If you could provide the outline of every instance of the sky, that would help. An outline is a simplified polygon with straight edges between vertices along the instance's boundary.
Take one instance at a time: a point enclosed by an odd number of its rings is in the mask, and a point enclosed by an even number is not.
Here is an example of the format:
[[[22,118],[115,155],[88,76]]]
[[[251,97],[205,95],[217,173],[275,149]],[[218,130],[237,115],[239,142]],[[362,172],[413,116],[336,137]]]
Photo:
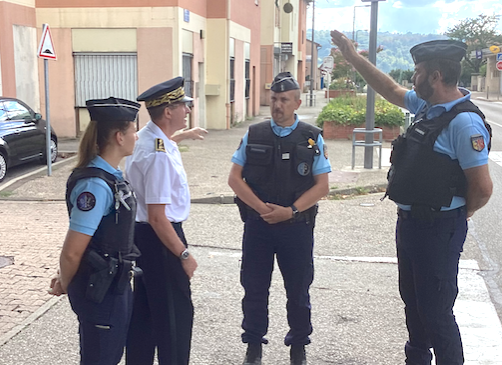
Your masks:
[[[481,14],[489,15],[498,14],[502,15],[502,0],[387,0],[378,2],[378,30],[383,32],[406,33],[416,33],[427,34],[432,33],[439,34],[443,33],[463,19],[476,17]],[[354,12],[355,10],[355,29],[368,30],[370,26],[370,7],[363,7],[372,3],[359,0],[315,0],[315,30],[326,30],[337,29],[343,31],[353,31]],[[307,24],[311,29],[311,9],[311,4],[307,16]],[[502,16],[496,29],[502,34]]]

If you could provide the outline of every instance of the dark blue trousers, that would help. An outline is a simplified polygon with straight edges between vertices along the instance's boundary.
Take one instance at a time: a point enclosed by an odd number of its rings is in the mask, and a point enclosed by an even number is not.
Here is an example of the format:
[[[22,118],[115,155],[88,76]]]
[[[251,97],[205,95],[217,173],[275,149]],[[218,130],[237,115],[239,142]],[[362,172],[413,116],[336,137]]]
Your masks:
[[[129,284],[123,294],[113,294],[113,287],[108,291],[102,303],[97,304],[85,298],[85,293],[87,286],[88,277],[77,273],[68,288],[68,296],[73,310],[78,316],[79,324],[81,365],[117,365],[120,361],[126,344],[127,332],[131,315],[132,305],[132,294],[130,285]]]
[[[287,346],[293,344],[304,345],[310,343],[309,336],[312,332],[310,299],[309,288],[313,280],[313,222],[280,223],[271,225],[260,219],[248,219],[244,224],[243,251],[241,273],[241,283],[245,291],[245,295],[242,301],[242,306],[244,317],[242,324],[244,331],[242,337],[243,343],[268,343],[264,337],[268,328],[268,300],[275,255],[283,277],[287,298],[287,318],[290,329],[284,339]]]
[[[155,351],[157,349],[159,365],[185,365],[189,364],[194,311],[191,296],[190,281],[183,268],[180,259],[169,251],[162,243],[150,225],[145,223],[136,223],[135,230],[135,243],[142,253],[136,264],[143,270],[143,275],[134,280],[134,304],[126,350],[126,365],[146,365],[153,364]],[[173,223],[173,227],[182,241],[186,245],[186,240],[180,223]]]
[[[399,211],[396,232],[400,295],[405,304],[406,322],[409,334],[409,339],[405,346],[406,364],[415,365],[431,365],[432,356],[429,348],[434,348],[437,365],[459,365],[464,363],[462,343],[458,327],[452,309],[458,293],[457,281],[459,260],[467,233],[466,208],[460,208],[453,211],[435,214],[432,220],[423,220],[415,218],[408,212]]]

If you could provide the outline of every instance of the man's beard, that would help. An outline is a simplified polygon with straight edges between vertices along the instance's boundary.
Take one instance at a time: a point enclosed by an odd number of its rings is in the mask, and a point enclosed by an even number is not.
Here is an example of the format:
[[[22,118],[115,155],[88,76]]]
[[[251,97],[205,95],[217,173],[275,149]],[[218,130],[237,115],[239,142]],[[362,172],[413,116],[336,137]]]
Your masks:
[[[434,90],[427,79],[426,79],[419,85],[415,85],[415,91],[420,98],[427,101],[431,98],[434,92]]]

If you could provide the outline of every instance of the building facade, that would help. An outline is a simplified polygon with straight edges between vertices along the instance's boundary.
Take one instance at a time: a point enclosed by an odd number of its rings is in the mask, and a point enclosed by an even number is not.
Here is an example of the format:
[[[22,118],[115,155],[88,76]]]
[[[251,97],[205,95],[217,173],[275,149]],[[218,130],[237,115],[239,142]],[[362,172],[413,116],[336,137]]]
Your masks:
[[[184,76],[186,81],[185,90],[195,99],[189,125],[215,129],[225,129],[259,112],[260,39],[261,3],[257,0],[121,0],[0,0],[0,95],[21,98],[38,111],[45,110],[43,68],[43,60],[37,60],[37,47],[44,23],[50,25],[57,61],[49,61],[49,74],[51,123],[58,135],[71,137],[79,135],[90,121],[85,106],[85,100],[113,96],[135,100],[138,94],[153,85],[179,75]],[[150,119],[143,107],[139,117],[139,128]]]
[[[306,18],[307,7],[313,0],[262,0],[261,7],[261,52],[260,101],[261,105],[269,105],[270,91],[270,85],[275,75],[280,72],[287,71],[291,72],[299,82],[302,91],[305,82],[306,54],[307,41],[306,40],[306,31],[307,29]]]

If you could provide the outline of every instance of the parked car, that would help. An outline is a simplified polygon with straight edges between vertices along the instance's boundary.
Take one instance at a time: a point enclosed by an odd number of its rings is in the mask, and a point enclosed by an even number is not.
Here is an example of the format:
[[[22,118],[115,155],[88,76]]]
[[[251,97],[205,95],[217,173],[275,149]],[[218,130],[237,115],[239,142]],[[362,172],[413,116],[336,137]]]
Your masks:
[[[8,169],[14,166],[36,160],[38,160],[42,163],[46,163],[46,121],[42,119],[42,115],[33,111],[29,106],[20,100],[14,98],[0,97],[0,182],[4,179]],[[58,141],[55,132],[51,129],[51,139],[50,143],[51,151],[51,161],[53,162],[57,159]]]

